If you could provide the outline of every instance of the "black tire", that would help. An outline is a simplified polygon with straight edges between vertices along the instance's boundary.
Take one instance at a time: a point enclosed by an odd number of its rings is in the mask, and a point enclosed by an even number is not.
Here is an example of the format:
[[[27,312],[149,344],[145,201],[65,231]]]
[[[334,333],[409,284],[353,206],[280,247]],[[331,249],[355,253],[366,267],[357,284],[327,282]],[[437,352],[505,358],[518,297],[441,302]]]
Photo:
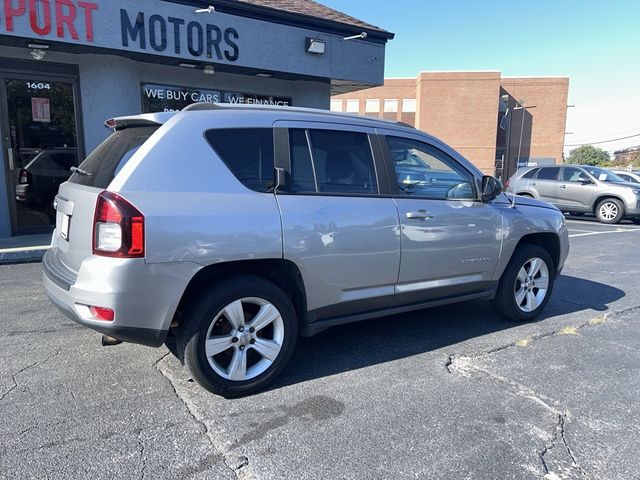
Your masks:
[[[595,214],[597,219],[600,223],[611,224],[615,224],[619,223],[622,219],[624,215],[624,206],[620,200],[613,198],[606,198],[598,203],[595,209]],[[610,218],[606,216],[605,212],[603,210],[603,206],[605,210],[606,208],[613,209],[617,212],[615,216]]]
[[[294,351],[298,334],[298,323],[296,313],[291,301],[287,294],[274,284],[259,277],[249,276],[239,276],[202,288],[202,294],[192,296],[185,309],[177,333],[177,349],[179,357],[183,359],[194,380],[209,391],[230,398],[248,395],[263,388],[277,377],[287,365]],[[276,308],[282,320],[280,327],[284,333],[279,352],[268,368],[256,376],[242,381],[225,378],[215,371],[206,354],[205,343],[209,328],[233,328],[223,315],[222,310],[237,300],[255,298],[266,301]],[[241,339],[233,343],[231,347],[216,356],[212,356],[212,362],[219,366],[216,359],[221,355],[229,358],[228,372],[230,372],[231,360],[238,352],[238,348],[244,351],[248,365],[250,355],[259,356],[254,346],[245,343],[246,348],[242,344],[250,334],[232,330],[222,334]],[[252,318],[247,318],[247,327],[250,327]],[[213,321],[218,315],[222,315],[214,325]],[[252,334],[257,338],[261,330]],[[245,310],[244,319],[248,315]],[[217,326],[221,322],[222,327]]]
[[[548,252],[543,248],[539,246],[530,244],[521,244],[514,253],[500,280],[497,293],[493,301],[493,306],[501,315],[510,320],[520,322],[525,322],[533,320],[540,314],[547,304],[553,291],[555,276],[555,269],[553,261]],[[518,274],[523,267],[534,258],[541,259],[545,264],[548,275],[548,284],[544,298],[540,301],[538,307],[529,311],[525,311],[518,303],[516,299],[516,289],[519,290],[518,285],[523,286],[518,279]],[[532,290],[535,296],[541,289],[536,290],[535,285]]]

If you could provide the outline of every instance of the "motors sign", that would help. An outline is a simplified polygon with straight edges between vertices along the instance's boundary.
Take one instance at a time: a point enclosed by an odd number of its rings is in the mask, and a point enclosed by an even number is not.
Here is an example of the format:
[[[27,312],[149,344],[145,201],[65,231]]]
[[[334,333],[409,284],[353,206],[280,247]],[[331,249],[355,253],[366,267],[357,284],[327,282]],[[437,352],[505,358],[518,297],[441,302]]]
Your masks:
[[[120,32],[115,37],[120,43],[116,48],[199,59],[206,61],[232,63],[237,61],[240,55],[239,41],[240,35],[237,29],[174,14],[163,15],[158,13],[149,14],[137,9],[105,7],[101,10],[99,3],[79,0],[2,0],[3,4],[0,33],[16,33],[20,30],[29,37],[37,36],[43,38],[100,46],[113,41],[114,37],[101,38],[95,28],[103,23],[105,16],[109,16],[112,24],[115,16]]]

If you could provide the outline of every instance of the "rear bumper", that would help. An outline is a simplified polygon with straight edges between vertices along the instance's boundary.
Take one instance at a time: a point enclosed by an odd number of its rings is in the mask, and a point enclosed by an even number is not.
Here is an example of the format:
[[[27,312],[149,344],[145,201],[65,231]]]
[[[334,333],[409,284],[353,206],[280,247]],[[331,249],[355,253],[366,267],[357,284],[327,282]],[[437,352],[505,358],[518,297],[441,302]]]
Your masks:
[[[151,346],[160,346],[164,341],[181,297],[193,275],[199,270],[200,266],[189,262],[146,264],[143,259],[120,259],[91,256],[84,260],[76,276],[59,261],[57,248],[51,248],[43,259],[43,282],[47,295],[55,306],[68,317],[76,322],[99,332],[124,341]],[[87,306],[110,307],[115,313],[115,318],[111,322],[94,319]]]

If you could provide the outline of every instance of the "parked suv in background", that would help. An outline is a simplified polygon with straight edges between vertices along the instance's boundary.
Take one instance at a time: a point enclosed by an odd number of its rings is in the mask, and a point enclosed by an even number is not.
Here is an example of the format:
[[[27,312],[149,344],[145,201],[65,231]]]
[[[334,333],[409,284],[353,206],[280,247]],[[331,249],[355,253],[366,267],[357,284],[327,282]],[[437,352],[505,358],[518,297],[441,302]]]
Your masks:
[[[507,181],[507,190],[518,195],[542,200],[556,205],[560,210],[574,214],[593,213],[601,223],[616,224],[626,217],[637,223],[640,219],[640,185],[627,182],[609,170],[594,166],[567,165],[561,166],[528,167],[519,170]]]
[[[640,184],[640,172],[636,171],[618,170],[610,170],[615,174],[623,180],[623,181],[636,184]]]
[[[206,105],[198,104],[177,113],[150,114],[107,121],[116,131],[82,163],[57,195],[57,221],[51,247],[43,259],[44,285],[51,300],[71,319],[114,338],[154,346],[175,338],[176,351],[197,382],[211,391],[228,396],[244,395],[263,387],[282,371],[292,354],[298,335],[308,336],[336,325],[470,299],[491,299],[501,315],[517,321],[532,320],[545,308],[568,253],[568,235],[562,213],[550,204],[522,198],[514,209],[498,181],[484,175],[454,150],[433,137],[399,123],[309,109]]]

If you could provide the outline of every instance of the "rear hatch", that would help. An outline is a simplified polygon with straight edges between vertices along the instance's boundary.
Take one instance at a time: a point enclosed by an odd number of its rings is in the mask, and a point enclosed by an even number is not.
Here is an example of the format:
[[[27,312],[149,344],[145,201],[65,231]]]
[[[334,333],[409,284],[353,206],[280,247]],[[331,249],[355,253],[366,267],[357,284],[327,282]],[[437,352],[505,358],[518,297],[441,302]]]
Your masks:
[[[77,273],[83,260],[92,255],[93,229],[95,210],[98,195],[106,189],[120,170],[134,154],[161,125],[150,121],[139,124],[121,126],[89,155],[67,181],[60,186],[56,201],[56,229],[52,242],[53,252],[67,268]]]

